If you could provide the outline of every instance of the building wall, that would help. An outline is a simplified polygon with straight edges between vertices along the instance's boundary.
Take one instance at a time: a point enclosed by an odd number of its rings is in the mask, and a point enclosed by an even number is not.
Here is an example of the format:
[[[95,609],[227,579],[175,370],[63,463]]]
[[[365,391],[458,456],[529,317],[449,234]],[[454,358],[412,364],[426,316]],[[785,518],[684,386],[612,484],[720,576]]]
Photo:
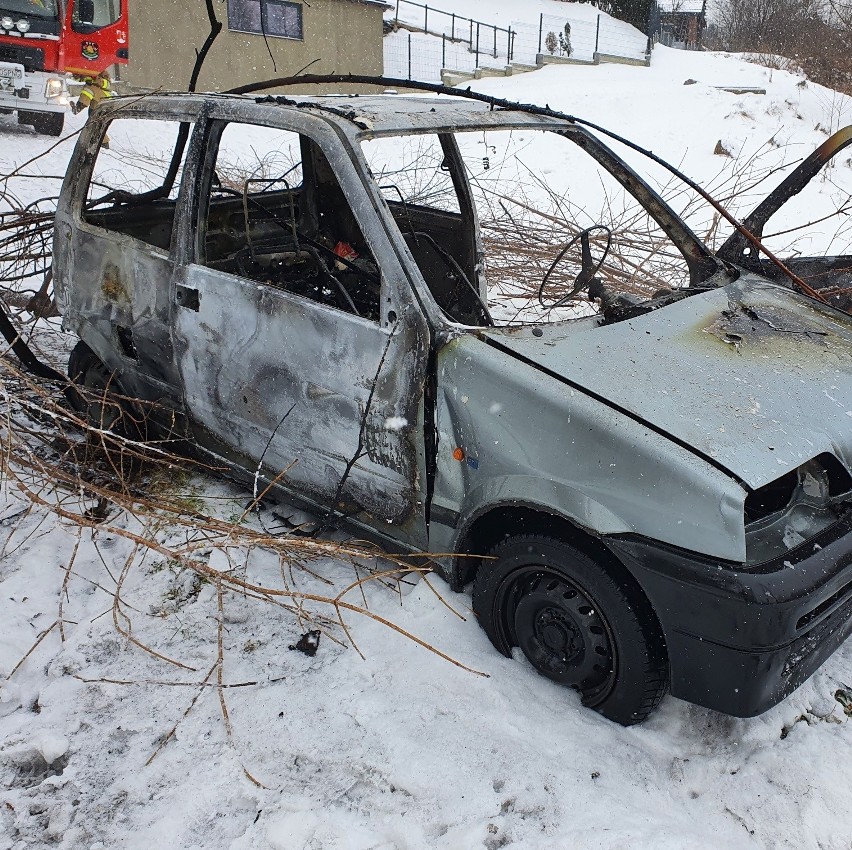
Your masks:
[[[269,36],[267,41],[275,61],[275,68],[262,35],[232,32],[227,29],[227,0],[217,0],[214,5],[223,28],[205,62],[198,85],[198,91],[221,91],[250,82],[296,74],[311,62],[309,73],[352,73],[381,75],[383,68],[382,7],[344,0],[310,0],[302,4],[303,41]],[[119,73],[120,79],[133,89],[182,90],[187,86],[195,59],[195,50],[200,48],[209,31],[205,2],[176,2],[172,0],[130,0],[130,61]]]

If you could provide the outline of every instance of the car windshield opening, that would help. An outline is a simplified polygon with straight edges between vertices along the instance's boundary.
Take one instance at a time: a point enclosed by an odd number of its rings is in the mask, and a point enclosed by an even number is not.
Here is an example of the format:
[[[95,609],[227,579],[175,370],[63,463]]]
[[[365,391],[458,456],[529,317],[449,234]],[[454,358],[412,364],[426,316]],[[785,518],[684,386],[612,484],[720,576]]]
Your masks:
[[[50,19],[57,19],[59,15],[59,11],[58,0],[4,0],[0,6],[0,14],[23,15],[34,17]]]
[[[652,195],[633,194],[624,187],[630,169],[584,132],[525,126],[462,130],[451,134],[391,136],[363,141],[362,148],[370,170],[438,306],[454,321],[464,324],[526,324],[582,318],[692,291],[720,268],[678,214],[693,214],[694,196],[659,179],[650,183],[675,209],[661,212]],[[491,321],[481,315],[484,302]],[[659,221],[668,216],[666,227]]]

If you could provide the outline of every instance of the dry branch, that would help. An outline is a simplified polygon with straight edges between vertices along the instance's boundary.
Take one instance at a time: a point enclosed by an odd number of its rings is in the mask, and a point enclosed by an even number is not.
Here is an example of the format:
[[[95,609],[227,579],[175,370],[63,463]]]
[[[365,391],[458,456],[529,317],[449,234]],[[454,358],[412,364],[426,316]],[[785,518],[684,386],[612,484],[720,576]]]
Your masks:
[[[195,671],[196,666],[176,657],[143,634],[146,616],[126,598],[130,581],[151,553],[174,565],[175,573],[193,575],[216,587],[217,633],[210,651],[215,656],[209,673],[199,682],[170,681],[168,677],[139,677],[156,685],[199,688],[191,702],[148,760],[148,765],[168,742],[206,689],[216,687],[226,737],[234,744],[234,725],[225,700],[225,690],[267,684],[258,680],[231,684],[225,681],[224,621],[229,596],[260,605],[270,605],[294,618],[299,626],[317,629],[339,644],[355,646],[350,619],[356,616],[373,620],[466,671],[477,672],[369,608],[364,586],[371,584],[383,590],[388,583],[396,592],[407,574],[428,572],[428,567],[413,567],[408,560],[390,558],[368,544],[271,533],[241,509],[235,522],[209,511],[203,501],[182,499],[178,492],[163,492],[163,481],[174,478],[176,469],[202,476],[187,459],[170,453],[168,444],[148,445],[124,438],[100,426],[89,426],[58,398],[7,359],[0,357],[0,390],[9,404],[0,423],[0,477],[32,507],[20,513],[21,521],[36,513],[38,527],[51,517],[72,532],[68,555],[57,578],[58,619],[41,635],[8,675],[12,676],[58,625],[63,641],[68,641],[66,613],[80,579],[112,595],[111,614],[115,633],[157,664]],[[319,561],[350,562],[357,580],[322,594],[300,589],[298,576],[319,575]],[[281,584],[251,580],[245,569],[253,553],[270,553],[280,564]],[[114,585],[113,589],[78,573],[83,545],[90,546]],[[129,543],[118,570],[97,544],[97,537],[116,537]],[[108,457],[120,451],[139,459],[140,469],[134,480],[123,477],[125,468]],[[121,400],[107,390],[95,400],[102,405],[114,404]],[[132,680],[109,676],[80,678],[131,685]],[[209,562],[212,551],[222,552],[225,564],[216,568]],[[241,763],[245,776],[260,787],[264,785]],[[362,594],[357,603],[348,598],[354,592]]]

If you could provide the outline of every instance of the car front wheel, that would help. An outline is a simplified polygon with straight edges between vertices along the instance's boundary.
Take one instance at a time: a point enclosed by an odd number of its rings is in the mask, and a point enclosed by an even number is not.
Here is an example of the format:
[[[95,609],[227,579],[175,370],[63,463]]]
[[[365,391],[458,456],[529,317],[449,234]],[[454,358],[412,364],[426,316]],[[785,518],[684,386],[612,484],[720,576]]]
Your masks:
[[[493,644],[507,656],[517,646],[540,674],[579,691],[584,705],[625,726],[643,721],[661,700],[668,686],[668,667],[665,644],[649,604],[639,591],[623,585],[586,553],[560,540],[540,535],[520,535],[508,538],[489,553],[493,560],[485,560],[478,570],[473,591],[473,609]]]

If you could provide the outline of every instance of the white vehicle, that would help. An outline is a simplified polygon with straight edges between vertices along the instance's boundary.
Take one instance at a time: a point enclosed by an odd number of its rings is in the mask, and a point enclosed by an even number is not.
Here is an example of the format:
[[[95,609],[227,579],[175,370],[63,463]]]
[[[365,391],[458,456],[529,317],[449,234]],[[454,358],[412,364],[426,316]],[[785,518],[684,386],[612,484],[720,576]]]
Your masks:
[[[39,71],[27,72],[22,64],[10,62],[0,62],[0,111],[5,113],[18,112],[18,123],[32,125],[38,134],[59,136],[63,129],[65,112],[70,101],[69,93],[64,76]],[[5,52],[0,47],[0,57]]]

